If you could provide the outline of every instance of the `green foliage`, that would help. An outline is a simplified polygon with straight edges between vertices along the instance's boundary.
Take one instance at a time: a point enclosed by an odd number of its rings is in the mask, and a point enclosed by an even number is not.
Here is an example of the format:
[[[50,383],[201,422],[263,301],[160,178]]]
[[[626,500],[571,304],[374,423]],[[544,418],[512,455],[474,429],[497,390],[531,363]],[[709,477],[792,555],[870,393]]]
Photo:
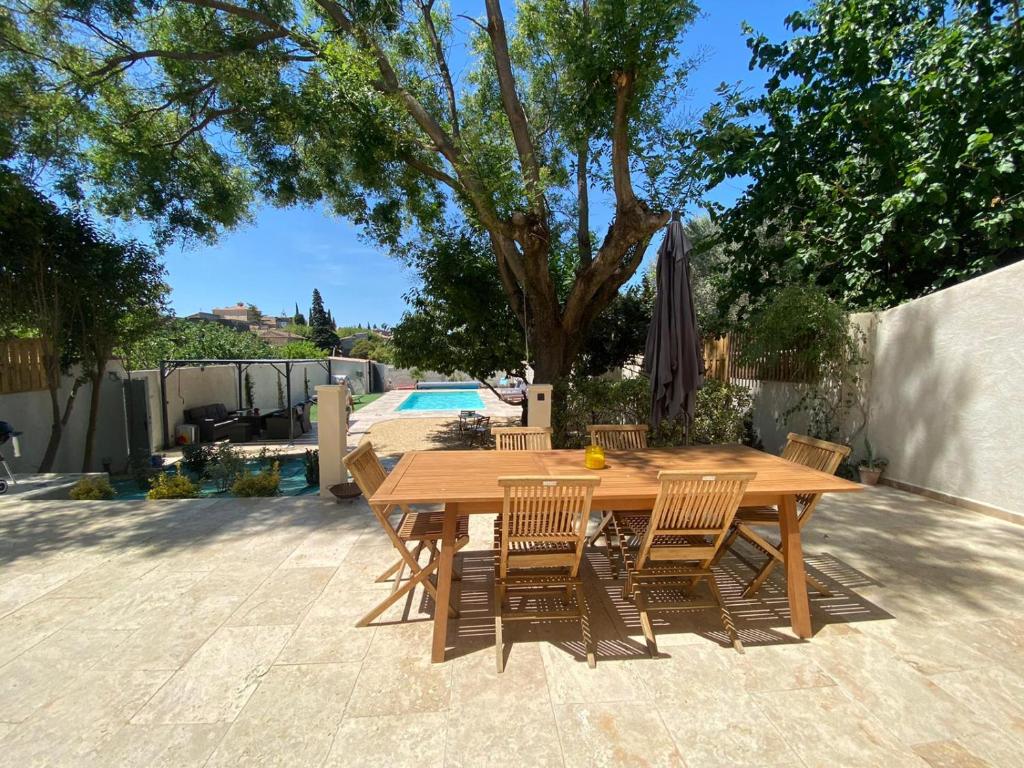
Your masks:
[[[200,494],[200,487],[186,475],[179,471],[175,473],[161,472],[155,475],[151,482],[151,487],[146,497],[151,500],[166,499],[181,499],[198,498]]]
[[[177,235],[213,239],[220,230],[241,224],[258,204],[322,206],[355,222],[367,236],[391,248],[435,233],[438,223],[457,219],[483,229],[490,275],[502,285],[494,309],[539,336],[561,336],[536,363],[546,378],[567,370],[589,323],[635,273],[648,240],[664,221],[663,207],[694,202],[702,186],[679,142],[686,77],[695,62],[682,53],[683,36],[699,11],[691,0],[592,0],[583,4],[536,0],[477,7],[491,17],[483,25],[457,21],[457,10],[444,4],[290,3],[96,3],[59,0],[10,6],[0,21],[0,160],[29,173],[44,168],[60,192],[111,214],[154,221],[162,244]],[[615,197],[616,213],[607,237],[593,246],[586,202],[577,199],[577,185]],[[333,346],[326,330],[312,338],[323,349]],[[523,298],[545,311],[530,315],[522,306]],[[454,68],[445,57],[449,51],[462,51]]]
[[[394,364],[400,367],[433,370],[449,375],[462,371],[477,379],[486,379],[500,370],[522,374],[522,360],[525,354],[522,330],[505,300],[500,280],[493,268],[493,257],[483,237],[467,228],[444,227],[436,230],[432,238],[406,252],[407,261],[420,277],[421,285],[405,297],[411,308],[393,330]]]
[[[189,470],[200,476],[203,472],[212,459],[214,451],[211,447],[198,443],[189,443],[184,446],[182,450],[182,464]]]
[[[864,444],[865,454],[858,466],[865,469],[872,470],[880,470],[885,468],[889,463],[886,458],[879,457],[875,454],[873,446],[868,438],[864,438]]]
[[[306,449],[304,456],[304,473],[307,486],[319,486],[320,477],[319,474],[319,453],[318,449]]]
[[[167,319],[155,330],[136,345],[134,364],[135,369],[151,369],[157,367],[161,359],[262,359],[275,357],[273,348],[250,331],[240,331],[216,322],[191,321],[183,319]]]
[[[934,0],[819,0],[811,10],[787,17],[794,36],[781,45],[751,31],[752,62],[769,76],[764,92],[752,99],[733,93],[704,120],[710,132],[703,145],[715,160],[713,182],[728,176],[750,176],[752,183],[736,205],[721,216],[724,239],[731,246],[724,303],[728,305],[787,283],[815,283],[849,308],[889,307],[1024,257],[1024,87],[1024,40],[1015,2],[980,0],[951,3]]]
[[[237,477],[246,471],[245,461],[230,443],[225,442],[219,444],[212,452],[203,476],[208,480],[213,483],[218,492],[223,493],[231,487]]]
[[[831,300],[823,288],[806,285],[790,285],[776,291],[752,313],[744,329],[744,345],[741,356],[746,362],[763,361],[770,367],[775,366],[784,354],[793,361],[797,380],[817,382],[835,372],[836,368],[855,358],[858,352],[856,339],[852,332],[847,314],[839,304]]]
[[[332,351],[338,344],[338,338],[335,332],[333,322],[328,316],[324,309],[322,297],[318,289],[313,290],[309,322],[310,328],[310,342],[320,349],[328,353]]]
[[[650,381],[645,378],[614,380],[582,377],[564,380],[556,386],[553,403],[554,444],[558,447],[570,448],[583,446],[587,439],[586,427],[591,424],[608,423],[648,423],[650,412]],[[749,418],[752,400],[749,390],[744,387],[709,379],[698,393],[693,421],[690,427],[690,443],[742,443],[747,437],[746,422]],[[683,445],[685,438],[684,422],[679,420],[674,422],[663,422],[659,429],[649,434],[649,444],[653,446]]]
[[[279,462],[275,461],[271,466],[256,473],[245,471],[237,476],[231,487],[231,493],[237,497],[270,497],[278,495],[280,482]]]
[[[304,315],[300,311],[296,301],[295,307],[295,311],[293,316],[291,325],[302,327],[306,326],[306,320]]]
[[[117,493],[106,476],[87,476],[82,478],[73,485],[69,492],[70,500],[106,500],[113,499]]]
[[[293,341],[279,347],[275,348],[276,355],[281,358],[294,359],[311,359],[324,358],[328,356],[329,352],[319,347],[313,342],[309,340],[304,340],[300,341]]]
[[[599,376],[622,366],[637,356],[643,354],[653,309],[654,285],[646,280],[643,285],[632,287],[616,296],[591,325],[577,364],[577,370],[584,375]]]

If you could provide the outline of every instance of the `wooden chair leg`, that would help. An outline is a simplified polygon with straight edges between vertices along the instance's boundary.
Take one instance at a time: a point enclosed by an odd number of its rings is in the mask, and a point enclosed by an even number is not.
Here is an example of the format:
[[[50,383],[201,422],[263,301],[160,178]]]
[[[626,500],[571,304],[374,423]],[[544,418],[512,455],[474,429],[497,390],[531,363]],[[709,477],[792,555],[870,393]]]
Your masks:
[[[496,584],[494,593],[495,607],[495,634],[496,668],[498,673],[504,672],[504,655],[502,625],[502,614],[504,607],[504,590],[500,584]]]
[[[577,583],[574,588],[575,596],[580,617],[581,631],[584,644],[586,650],[588,666],[591,668],[596,668],[596,651],[590,625],[589,609],[584,595],[582,585]]]
[[[773,558],[769,558],[767,562],[760,569],[743,593],[743,597],[747,599],[752,598],[760,589],[771,573],[775,566],[777,561]]]
[[[645,597],[642,590],[637,590],[636,599],[636,604],[639,612],[641,624],[645,637],[648,651],[651,658],[657,658],[658,652],[653,626],[650,619]]]
[[[381,583],[385,581],[390,581],[397,571],[398,572],[404,569],[404,560],[400,559],[376,578],[374,583]]]
[[[592,547],[596,546],[597,540],[603,535],[607,536],[607,529],[611,522],[613,513],[609,512],[604,514],[598,527],[588,541],[588,546]]]
[[[438,562],[436,560],[412,574],[411,578],[398,589],[394,591],[384,600],[358,621],[356,627],[366,627],[376,618],[419,584],[423,583],[426,589],[432,593],[436,602],[436,591],[430,583],[428,577],[437,568]]]
[[[713,597],[719,608],[723,625],[731,640],[732,644],[736,651],[742,654],[745,652],[734,623],[730,613],[723,600],[713,575],[706,578],[709,589]]]

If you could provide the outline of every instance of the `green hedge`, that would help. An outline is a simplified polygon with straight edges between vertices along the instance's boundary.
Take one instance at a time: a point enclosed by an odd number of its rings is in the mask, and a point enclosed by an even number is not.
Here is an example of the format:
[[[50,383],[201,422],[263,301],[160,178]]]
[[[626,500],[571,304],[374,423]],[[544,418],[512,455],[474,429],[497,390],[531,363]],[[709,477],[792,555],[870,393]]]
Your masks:
[[[556,384],[553,406],[554,443],[556,447],[572,448],[584,446],[587,441],[586,427],[591,424],[648,423],[650,412],[650,384],[647,378],[627,379],[619,381],[589,378],[572,378]],[[751,442],[748,436],[752,398],[748,388],[709,379],[698,393],[690,436],[691,442],[707,444]],[[682,420],[664,423],[648,437],[651,446],[675,446],[684,443],[684,426]]]

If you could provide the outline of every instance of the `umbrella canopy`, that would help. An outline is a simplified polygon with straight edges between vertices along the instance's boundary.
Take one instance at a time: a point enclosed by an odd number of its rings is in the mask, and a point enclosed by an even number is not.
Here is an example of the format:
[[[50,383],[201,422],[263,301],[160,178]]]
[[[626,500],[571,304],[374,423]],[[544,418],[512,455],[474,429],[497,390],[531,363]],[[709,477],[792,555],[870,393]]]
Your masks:
[[[651,426],[656,429],[663,420],[687,416],[687,430],[694,413],[696,392],[702,385],[705,371],[702,348],[692,293],[689,257],[692,246],[679,220],[673,220],[658,251],[657,270],[657,289],[653,315],[646,343],[644,367],[651,379]]]

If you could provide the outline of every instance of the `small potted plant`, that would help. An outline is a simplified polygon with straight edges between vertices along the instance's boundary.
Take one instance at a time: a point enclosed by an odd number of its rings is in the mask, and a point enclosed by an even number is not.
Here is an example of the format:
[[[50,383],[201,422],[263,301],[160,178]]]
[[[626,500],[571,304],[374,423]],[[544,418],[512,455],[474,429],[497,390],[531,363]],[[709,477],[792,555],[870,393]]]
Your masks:
[[[869,486],[873,486],[877,485],[882,474],[888,463],[887,459],[876,456],[872,445],[869,440],[865,439],[865,455],[858,467],[858,471],[861,483]]]

